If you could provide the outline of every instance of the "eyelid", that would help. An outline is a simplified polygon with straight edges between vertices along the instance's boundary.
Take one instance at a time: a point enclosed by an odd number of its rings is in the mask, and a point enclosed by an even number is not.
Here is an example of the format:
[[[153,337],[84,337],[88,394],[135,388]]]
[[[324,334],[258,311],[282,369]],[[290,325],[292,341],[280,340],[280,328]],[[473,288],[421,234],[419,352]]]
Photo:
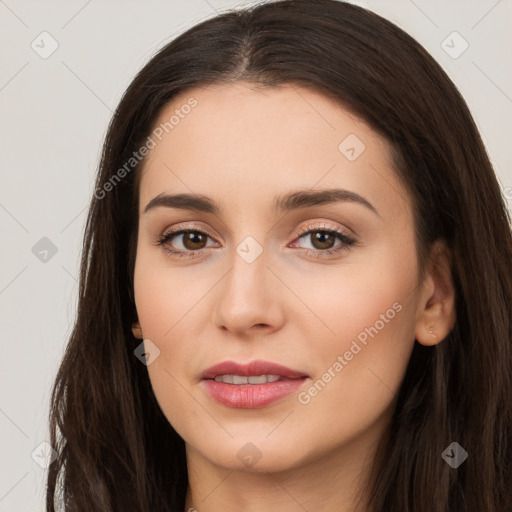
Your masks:
[[[299,229],[294,238],[293,242],[315,231],[322,231],[335,234],[340,239],[345,238],[342,242],[341,247],[339,246],[335,249],[314,249],[300,248],[308,254],[313,252],[319,257],[325,256],[345,250],[347,250],[358,243],[358,238],[350,234],[349,230],[333,225],[328,224],[326,221],[316,221]],[[193,256],[203,251],[206,247],[201,249],[193,250],[172,249],[166,246],[167,240],[188,232],[198,232],[216,241],[214,236],[205,228],[183,223],[181,223],[173,226],[171,230],[165,230],[158,238],[156,245],[162,246],[166,251],[176,255],[187,256]]]
[[[205,235],[209,238],[216,241],[216,237],[212,235],[209,231],[201,227],[186,225],[183,226],[180,224],[174,225],[172,229],[165,229],[162,234],[157,237],[156,245],[164,246],[169,239],[183,234],[189,232],[197,232]],[[199,249],[195,251],[184,251],[180,249],[173,250],[167,249],[171,252],[182,253],[184,252],[194,254],[204,249]]]
[[[315,232],[325,232],[333,235],[341,241],[341,244],[333,248],[321,250],[322,249],[316,249],[302,248],[306,253],[308,255],[312,254],[317,258],[326,258],[331,255],[336,255],[344,251],[348,251],[354,247],[359,245],[359,237],[351,235],[349,231],[337,226],[331,225],[322,220],[320,223],[313,223],[300,229],[293,243],[302,238]]]
[[[160,237],[164,237],[170,234],[177,234],[178,232],[189,231],[199,232],[209,236],[209,237],[213,239],[218,237],[212,234],[208,229],[200,225],[196,225],[183,222],[184,223],[179,223],[169,228],[164,229]]]
[[[348,237],[357,238],[357,235],[350,230],[333,225],[329,225],[326,221],[318,221],[302,227],[298,230],[295,236],[298,238],[314,229],[321,230],[341,232]],[[184,223],[173,225],[172,230],[168,231],[166,227],[161,236],[163,237],[169,234],[174,234],[181,230],[202,232],[212,238],[217,238],[213,235],[206,228],[197,225]]]
[[[298,230],[296,237],[299,238],[304,235],[314,230],[319,231],[330,231],[340,233],[349,238],[358,238],[352,234],[350,230],[333,225],[328,224],[327,221],[319,221],[319,222],[304,226]]]

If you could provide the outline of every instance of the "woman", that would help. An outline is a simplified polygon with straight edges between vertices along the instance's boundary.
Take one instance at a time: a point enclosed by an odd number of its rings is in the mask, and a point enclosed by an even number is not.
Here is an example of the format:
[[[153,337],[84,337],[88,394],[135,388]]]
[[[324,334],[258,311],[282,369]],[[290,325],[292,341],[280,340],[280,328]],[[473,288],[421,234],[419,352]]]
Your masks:
[[[364,9],[333,0],[284,0],[219,15],[194,27],[163,48],[138,74],[120,102],[107,133],[84,242],[77,320],[53,389],[50,440],[61,456],[49,469],[47,509],[53,511],[60,498],[67,510],[250,511],[503,511],[512,509],[511,380],[512,242],[509,217],[494,172],[467,106],[448,77],[420,45],[393,24]]]

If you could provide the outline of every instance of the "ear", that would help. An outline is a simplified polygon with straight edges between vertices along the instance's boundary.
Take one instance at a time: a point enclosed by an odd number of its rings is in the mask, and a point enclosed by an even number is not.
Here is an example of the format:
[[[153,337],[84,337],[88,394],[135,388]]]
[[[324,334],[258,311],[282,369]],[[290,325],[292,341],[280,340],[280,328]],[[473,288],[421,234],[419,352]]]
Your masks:
[[[429,261],[429,270],[422,286],[422,291],[419,304],[415,329],[415,338],[422,345],[431,346],[440,343],[449,333],[455,324],[456,319],[455,300],[455,293],[450,266],[451,262],[451,255],[443,241],[438,240],[433,245]]]
[[[143,339],[142,332],[139,322],[136,322],[132,324],[132,333],[134,337],[138,339]]]

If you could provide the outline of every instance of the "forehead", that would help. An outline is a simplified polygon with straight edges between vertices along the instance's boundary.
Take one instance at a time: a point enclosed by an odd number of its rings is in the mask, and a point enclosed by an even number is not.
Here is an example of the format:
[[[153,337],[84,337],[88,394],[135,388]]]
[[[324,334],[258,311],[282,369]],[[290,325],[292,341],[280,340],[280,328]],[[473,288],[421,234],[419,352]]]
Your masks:
[[[375,205],[409,203],[408,198],[393,169],[387,142],[360,119],[322,94],[296,85],[289,85],[278,88],[260,87],[244,82],[232,84],[213,85],[184,90],[162,109],[153,128],[152,136],[156,143],[146,159],[141,180],[141,204],[164,192],[198,193],[208,195],[218,195],[247,208],[251,199],[268,198],[294,189],[342,187],[372,197]]]

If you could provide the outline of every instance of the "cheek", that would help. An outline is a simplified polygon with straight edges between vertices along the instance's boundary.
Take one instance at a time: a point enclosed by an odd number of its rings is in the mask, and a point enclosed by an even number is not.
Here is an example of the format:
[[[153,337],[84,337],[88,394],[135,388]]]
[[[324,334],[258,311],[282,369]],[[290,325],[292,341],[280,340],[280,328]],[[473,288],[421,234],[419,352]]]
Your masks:
[[[413,308],[407,308],[417,293],[415,254],[412,249],[402,248],[391,245],[385,247],[381,246],[365,251],[363,255],[355,254],[345,264],[304,269],[299,273],[284,266],[278,271],[286,283],[293,283],[293,292],[302,300],[293,302],[292,318],[300,311],[307,331],[307,339],[315,341],[315,352],[331,356],[333,351],[342,352],[349,350],[352,340],[357,339],[362,342],[380,339],[379,345],[385,345],[384,340],[393,341],[402,322],[413,314]]]
[[[312,422],[321,426],[325,443],[337,437],[356,435],[378,420],[390,408],[402,381],[413,346],[416,308],[416,265],[413,251],[404,250],[399,256],[393,251],[381,251],[378,259],[353,264],[343,270],[334,269],[331,275],[315,283],[324,285],[322,294],[318,286],[314,287],[312,278],[304,283],[300,293],[307,298],[308,306],[317,313],[322,322],[312,320],[310,329],[304,333],[306,339],[313,340],[312,353],[316,358],[318,371],[309,387],[297,399],[304,409],[303,414],[309,416]]]
[[[167,349],[166,340],[176,339],[177,335],[194,316],[197,320],[196,306],[201,302],[201,298],[212,279],[206,268],[201,274],[194,265],[180,266],[169,261],[162,248],[144,247],[150,243],[144,240],[143,247],[138,249],[134,273],[134,291],[136,307],[139,320],[143,329],[144,337],[157,341],[164,344],[160,349]]]
[[[172,268],[164,264],[162,258],[155,258],[155,251],[142,251],[137,254],[134,278],[134,289],[137,312],[143,331],[144,338],[151,341],[159,349],[159,354],[147,368],[153,390],[160,407],[170,423],[183,438],[187,439],[195,427],[204,426],[205,418],[204,411],[194,401],[186,388],[190,382],[190,361],[197,357],[198,349],[196,342],[200,337],[195,335],[201,330],[200,324],[210,318],[204,303],[201,299],[207,289],[213,287],[213,281],[208,287],[205,283],[210,282],[212,278],[206,275],[202,278],[190,268]]]
[[[296,428],[300,428],[301,420],[309,424],[312,432],[320,432],[314,443],[320,451],[328,452],[333,443],[348,443],[369,431],[378,431],[389,421],[394,407],[394,402],[405,372],[414,341],[411,314],[415,310],[409,306],[394,303],[396,311],[387,300],[380,305],[366,304],[368,311],[373,311],[367,315],[368,321],[362,329],[352,321],[350,328],[357,335],[345,337],[340,336],[336,342],[321,352],[323,367],[304,391],[298,395],[298,401],[302,410],[293,416]],[[386,311],[396,313],[392,319],[389,313],[388,323],[379,318],[381,310],[386,316]],[[348,318],[346,324],[351,323]]]

